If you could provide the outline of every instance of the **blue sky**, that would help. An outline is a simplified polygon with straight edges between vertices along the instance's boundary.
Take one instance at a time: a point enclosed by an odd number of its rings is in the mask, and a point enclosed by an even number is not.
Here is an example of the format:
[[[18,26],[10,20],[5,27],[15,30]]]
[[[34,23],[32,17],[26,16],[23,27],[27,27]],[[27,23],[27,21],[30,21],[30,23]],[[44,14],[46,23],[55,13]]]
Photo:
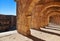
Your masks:
[[[16,2],[13,0],[0,0],[0,14],[11,15],[16,15]]]

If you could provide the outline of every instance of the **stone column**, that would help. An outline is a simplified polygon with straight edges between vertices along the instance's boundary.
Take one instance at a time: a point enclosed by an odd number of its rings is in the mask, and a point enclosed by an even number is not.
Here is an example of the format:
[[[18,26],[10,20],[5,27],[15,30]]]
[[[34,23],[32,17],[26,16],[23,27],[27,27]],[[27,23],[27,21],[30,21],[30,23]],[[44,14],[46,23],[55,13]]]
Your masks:
[[[17,31],[22,34],[27,36],[30,35],[30,25],[31,13],[35,5],[39,0],[17,0]]]
[[[17,2],[17,31],[22,34],[26,36],[29,35],[30,35],[30,29],[28,21],[28,15],[27,11],[28,7],[26,7],[29,6],[25,4],[27,4],[25,0],[25,3],[24,0],[23,1],[21,0]],[[26,6],[25,6],[25,5],[26,5]]]

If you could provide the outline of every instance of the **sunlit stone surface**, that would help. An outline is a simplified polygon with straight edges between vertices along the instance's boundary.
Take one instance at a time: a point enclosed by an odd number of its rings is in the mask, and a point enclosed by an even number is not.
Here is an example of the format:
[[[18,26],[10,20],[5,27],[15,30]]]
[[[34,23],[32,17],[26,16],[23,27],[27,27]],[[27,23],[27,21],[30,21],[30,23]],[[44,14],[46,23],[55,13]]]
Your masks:
[[[38,30],[42,27],[48,26],[50,24],[48,23],[59,24],[60,26],[60,0],[16,0],[17,6],[17,31],[22,34],[27,36],[31,34],[30,29],[31,28],[37,29]]]

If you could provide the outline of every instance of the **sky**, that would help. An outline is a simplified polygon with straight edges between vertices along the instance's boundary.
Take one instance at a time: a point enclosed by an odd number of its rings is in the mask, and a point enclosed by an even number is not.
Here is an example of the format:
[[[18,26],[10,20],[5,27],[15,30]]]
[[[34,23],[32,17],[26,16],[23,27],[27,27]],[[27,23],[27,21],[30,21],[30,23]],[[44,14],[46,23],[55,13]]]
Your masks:
[[[0,0],[0,14],[9,15],[16,15],[16,2],[13,0]]]

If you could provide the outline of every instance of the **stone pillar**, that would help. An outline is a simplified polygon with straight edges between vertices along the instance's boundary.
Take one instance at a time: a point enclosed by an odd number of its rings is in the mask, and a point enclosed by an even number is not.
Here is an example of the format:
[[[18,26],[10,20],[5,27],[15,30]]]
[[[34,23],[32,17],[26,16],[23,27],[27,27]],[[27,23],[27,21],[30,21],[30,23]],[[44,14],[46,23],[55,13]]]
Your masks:
[[[17,2],[17,31],[22,34],[27,36],[30,35],[30,23],[31,17],[31,13],[35,5],[39,0],[16,0]]]
[[[21,1],[23,0],[21,0],[17,2],[17,31],[22,34],[26,36],[29,35],[30,35],[30,29],[28,21],[28,16],[27,12],[27,8],[26,5],[24,9],[24,5],[27,3],[23,1],[25,0]]]

